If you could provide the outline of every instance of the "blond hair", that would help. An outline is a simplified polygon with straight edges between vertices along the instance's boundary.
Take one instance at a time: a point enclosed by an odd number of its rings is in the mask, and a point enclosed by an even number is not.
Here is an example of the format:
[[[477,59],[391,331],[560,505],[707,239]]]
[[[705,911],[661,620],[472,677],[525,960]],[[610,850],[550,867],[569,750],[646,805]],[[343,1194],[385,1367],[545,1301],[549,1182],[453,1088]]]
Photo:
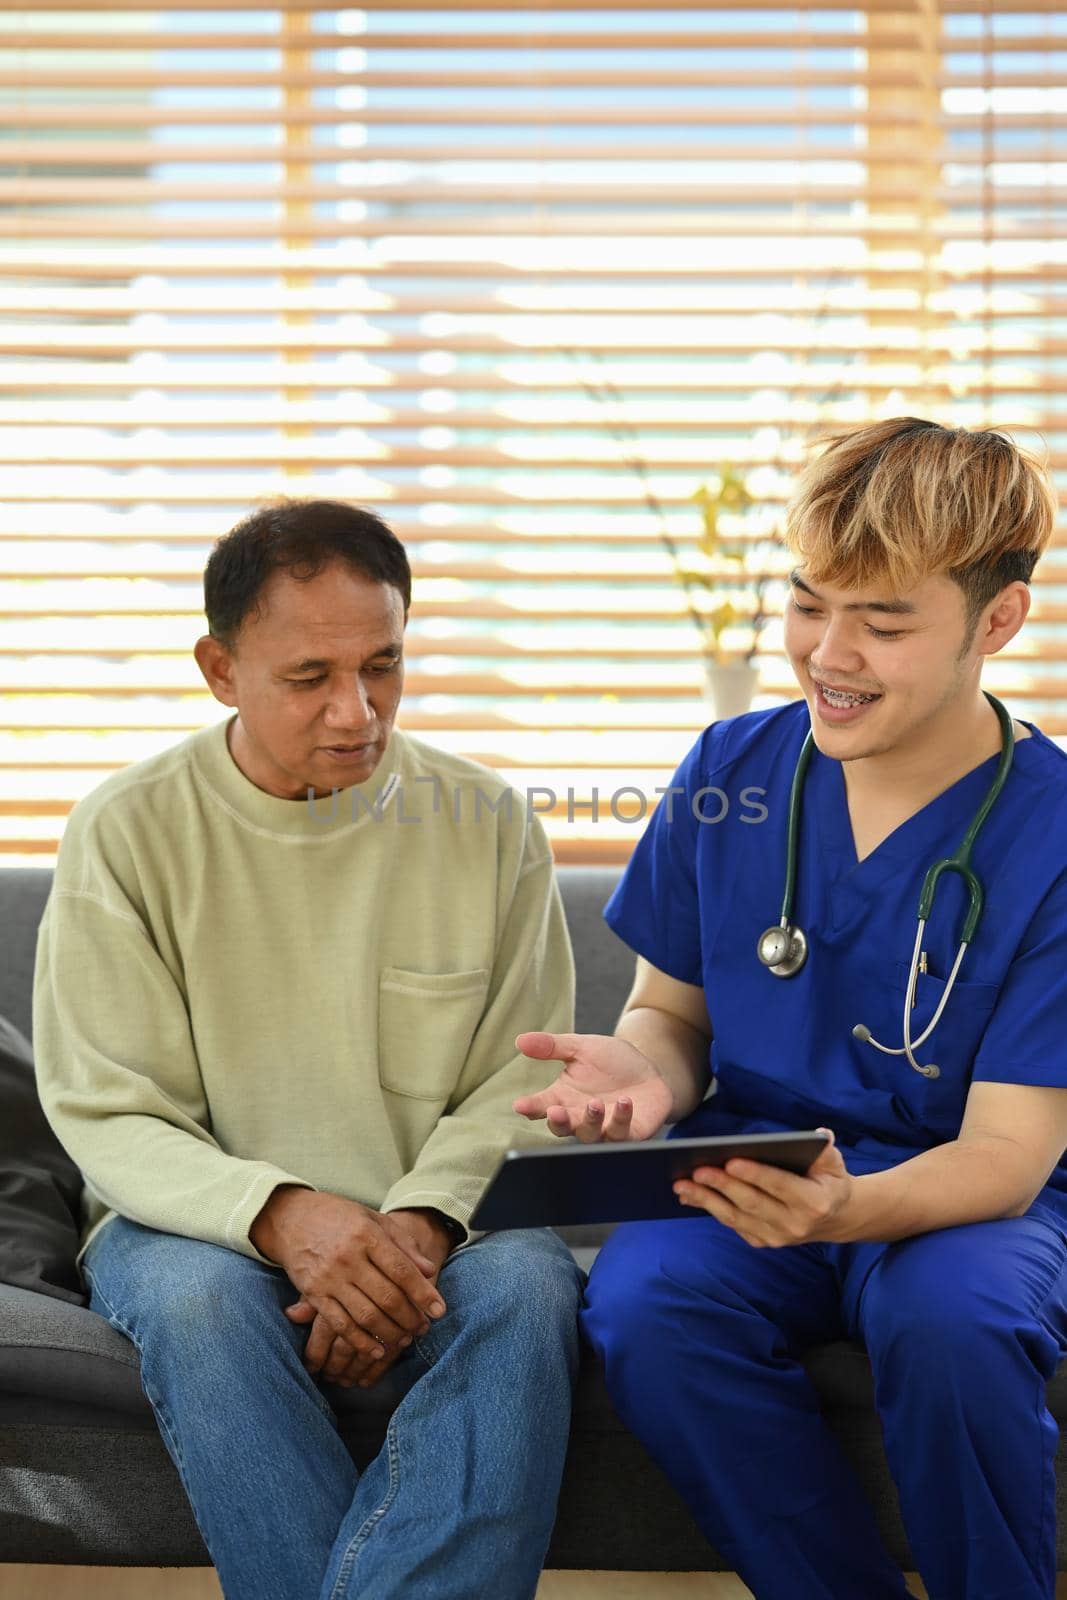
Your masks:
[[[1052,540],[1056,517],[1056,496],[1047,470],[1037,458],[1001,432],[949,428],[906,416],[833,435],[819,442],[825,447],[802,473],[785,516],[785,542],[812,582],[851,588],[885,587],[899,595],[935,575],[948,574],[963,588],[971,621],[1011,581],[1029,582],[1037,559]]]

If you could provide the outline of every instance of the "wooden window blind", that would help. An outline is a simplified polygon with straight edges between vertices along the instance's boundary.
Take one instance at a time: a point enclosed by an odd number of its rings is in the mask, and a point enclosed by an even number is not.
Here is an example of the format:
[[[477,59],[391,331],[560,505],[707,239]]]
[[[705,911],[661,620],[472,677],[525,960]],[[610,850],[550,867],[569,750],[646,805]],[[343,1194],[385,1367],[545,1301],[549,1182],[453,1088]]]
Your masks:
[[[1067,21],[1053,0],[978,6],[963,0],[773,7],[758,0],[675,5],[370,3],[358,9],[205,0],[178,8],[43,0],[0,16],[0,863],[52,860],[70,805],[108,774],[224,714],[202,684],[190,647],[203,630],[201,573],[212,543],[252,504],[277,494],[340,495],[380,509],[407,543],[417,575],[402,726],[535,788],[560,859],[624,859],[638,833],[636,797],[608,804],[625,787],[653,796],[706,719],[697,610],[719,602],[684,590],[674,568],[699,561],[700,494],[734,472],[754,497],[734,531],[751,545],[748,580],[763,570],[770,620],[760,637],[760,705],[796,692],[779,644],[784,557],[767,545],[807,441],[826,425],[910,412],[957,424],[1011,426],[1024,443],[1047,445],[1059,480],[1067,463],[1063,273],[1067,259]],[[1062,543],[1043,561],[1025,634],[990,665],[986,682],[1052,734],[1067,734],[1067,564]],[[751,593],[740,589],[723,646],[744,649]]]

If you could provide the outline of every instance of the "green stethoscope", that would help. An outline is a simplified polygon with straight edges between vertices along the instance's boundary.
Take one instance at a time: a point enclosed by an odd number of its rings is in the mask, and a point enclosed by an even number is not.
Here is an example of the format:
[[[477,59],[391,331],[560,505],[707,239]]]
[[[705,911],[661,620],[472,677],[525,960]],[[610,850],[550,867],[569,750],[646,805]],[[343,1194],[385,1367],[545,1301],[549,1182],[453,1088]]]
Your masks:
[[[890,1048],[879,1043],[864,1024],[855,1025],[852,1036],[889,1055],[904,1055],[916,1071],[931,1080],[940,1076],[937,1064],[919,1065],[912,1053],[930,1037],[946,1006],[965,953],[974,936],[983,909],[984,889],[969,865],[973,845],[1007,779],[1012,764],[1015,740],[1012,720],[1002,703],[987,691],[983,691],[1001,723],[1002,749],[995,777],[954,856],[935,862],[925,874],[918,907],[918,924],[904,1005],[903,1026],[904,1048]],[[930,1023],[918,1039],[911,1040],[911,1021],[918,971],[926,969],[921,947],[939,879],[945,871],[956,871],[965,880],[970,900],[959,947],[943,996]],[[787,841],[787,867],[780,923],[765,930],[756,945],[759,959],[775,977],[791,977],[804,966],[809,944],[802,929],[792,923],[802,791],[814,744],[810,730],[798,758],[791,789]]]

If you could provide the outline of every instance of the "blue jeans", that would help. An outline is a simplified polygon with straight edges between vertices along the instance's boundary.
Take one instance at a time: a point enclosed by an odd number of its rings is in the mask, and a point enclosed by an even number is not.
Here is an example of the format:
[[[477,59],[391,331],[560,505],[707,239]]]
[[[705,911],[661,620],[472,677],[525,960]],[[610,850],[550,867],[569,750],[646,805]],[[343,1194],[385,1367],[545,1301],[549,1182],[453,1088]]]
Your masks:
[[[383,1381],[398,1402],[379,1456],[360,1474],[342,1441],[328,1396],[345,1392],[306,1371],[301,1358],[309,1327],[293,1326],[282,1310],[300,1297],[284,1273],[226,1248],[148,1228],[119,1216],[93,1239],[83,1263],[93,1309],[134,1342],[141,1356],[141,1379],[228,1600],[531,1600],[552,1531],[567,1441],[578,1356],[578,1313],[583,1277],[563,1243],[545,1230],[492,1234],[450,1257],[439,1278],[448,1313],[409,1348]]]

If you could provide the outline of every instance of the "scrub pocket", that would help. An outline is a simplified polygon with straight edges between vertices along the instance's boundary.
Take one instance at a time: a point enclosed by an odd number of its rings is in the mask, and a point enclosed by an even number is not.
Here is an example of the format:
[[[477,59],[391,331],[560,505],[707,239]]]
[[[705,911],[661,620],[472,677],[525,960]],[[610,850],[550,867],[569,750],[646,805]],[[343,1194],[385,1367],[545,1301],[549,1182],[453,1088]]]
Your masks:
[[[894,1068],[907,1076],[897,1089],[920,1114],[923,1125],[947,1139],[955,1138],[959,1131],[973,1067],[987,1025],[1000,992],[997,984],[956,982],[942,1016],[928,1041],[912,1050],[920,1065],[938,1064],[941,1077],[928,1080],[916,1074],[904,1056],[891,1058]],[[912,1041],[922,1034],[943,999],[947,980],[927,974],[918,974],[912,1022]],[[903,1046],[902,1018],[908,983],[909,962],[899,962],[892,985],[893,1017],[890,1031],[877,1037],[890,1046]]]

